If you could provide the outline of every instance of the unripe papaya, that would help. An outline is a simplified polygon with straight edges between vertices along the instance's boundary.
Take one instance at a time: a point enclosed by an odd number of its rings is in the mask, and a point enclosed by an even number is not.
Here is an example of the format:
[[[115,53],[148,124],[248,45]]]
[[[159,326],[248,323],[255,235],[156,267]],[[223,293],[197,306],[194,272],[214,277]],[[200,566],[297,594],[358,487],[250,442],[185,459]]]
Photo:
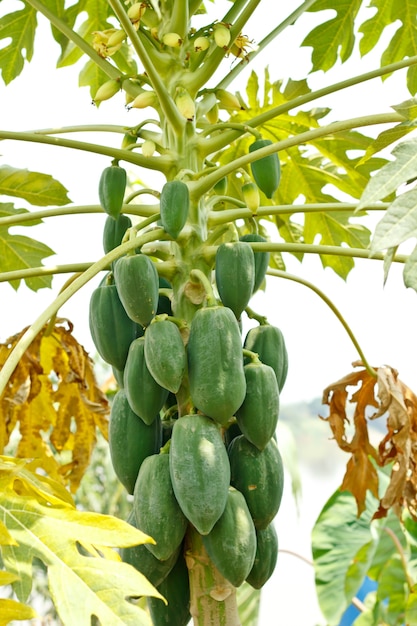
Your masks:
[[[155,587],[159,586],[175,565],[179,555],[181,547],[178,548],[169,558],[164,561],[158,559],[146,548],[146,544],[140,544],[138,545],[121,548],[120,553],[123,562],[129,563],[145,576]],[[138,529],[135,516],[133,509],[126,522]]]
[[[213,306],[197,310],[191,324],[188,346],[188,372],[192,402],[201,411],[223,425],[226,424],[243,402],[246,390],[246,383],[244,374],[240,330],[234,314],[229,308],[220,306]]]
[[[215,276],[217,288],[221,299],[224,306],[229,307],[234,313],[237,319],[240,319],[241,314],[248,304],[253,292],[255,276],[255,267],[254,254],[249,243],[240,241],[235,241],[220,244],[217,249],[215,261]]]
[[[113,399],[109,423],[109,447],[113,466],[117,476],[129,494],[133,494],[135,484],[141,465],[147,457],[159,451],[162,439],[162,430],[159,418],[150,426],[146,425],[141,418],[136,415],[130,407],[124,390],[119,390]]]
[[[268,251],[264,252],[258,251],[254,252],[255,272],[255,277],[254,282],[253,293],[255,293],[261,286],[265,278],[266,272],[268,268],[270,259],[270,254]],[[250,233],[252,234],[247,234],[240,237],[240,241],[251,242],[266,242],[267,240],[260,235],[255,233]]]
[[[254,562],[256,550],[256,531],[244,497],[241,493],[230,486],[225,510],[208,535],[203,537],[203,544],[210,558],[220,573],[235,587],[239,587],[250,573]]]
[[[189,623],[191,618],[190,609],[190,593],[188,571],[184,555],[181,551],[175,565],[168,575],[164,578],[163,582],[158,586],[158,590],[167,601],[166,605],[162,600],[148,596],[147,603],[153,626],[185,626]]]
[[[169,454],[154,454],[146,458],[141,465],[134,489],[133,507],[138,528],[153,538],[157,544],[145,544],[147,549],[157,558],[163,561],[167,559],[178,549],[184,537],[188,522],[180,507],[174,494],[170,474]]]
[[[231,484],[244,495],[250,512],[256,528],[263,530],[269,525],[278,512],[282,497],[284,481],[284,474],[282,460],[276,442],[273,438],[269,441],[266,447],[261,451],[248,441],[243,435],[242,435],[233,439],[228,449],[231,471]]]
[[[130,346],[125,366],[123,379],[126,396],[132,410],[148,425],[152,424],[162,408],[168,397],[168,390],[160,386],[149,371],[146,363],[145,354],[145,340],[142,336],[132,342]]]
[[[249,584],[256,589],[261,589],[273,574],[276,565],[278,554],[278,538],[273,522],[263,530],[257,530],[256,535],[257,545],[255,558],[252,569],[246,579]]]
[[[274,369],[278,384],[279,391],[282,391],[287,376],[288,368],[288,356],[284,338],[281,330],[275,326],[266,324],[255,327],[249,330],[246,336],[244,343],[245,348],[258,354],[260,360]]]
[[[146,363],[149,370],[153,377],[160,385],[173,393],[177,393],[181,385],[185,373],[186,365],[186,354],[183,340],[178,326],[173,322],[167,319],[161,319],[155,318],[147,328],[145,334],[145,342],[144,346]]]
[[[101,206],[108,215],[115,219],[119,216],[123,203],[127,180],[126,170],[116,165],[112,165],[104,169],[101,175],[99,183],[99,198]]]
[[[131,227],[132,223],[129,217],[123,214],[121,214],[115,219],[110,216],[106,218],[103,234],[103,249],[106,254],[121,244],[123,238],[127,229]]]
[[[270,199],[272,197],[279,185],[280,179],[280,163],[277,153],[272,154],[261,158],[251,163],[251,169],[254,180],[261,191]],[[272,144],[272,141],[268,139],[259,139],[250,145],[249,152],[252,153],[257,150]]]
[[[243,435],[254,445],[260,450],[263,450],[275,432],[278,420],[279,410],[279,390],[274,370],[271,367],[260,362],[252,362],[244,366],[244,370],[246,381],[246,393],[244,401],[236,413],[236,418]]]
[[[230,469],[228,457],[218,425],[206,416],[196,414],[181,417],[175,422],[172,433],[169,457],[171,478],[174,492],[182,511],[200,534],[205,535],[209,533],[224,511],[227,502],[230,479]]]
[[[188,215],[190,202],[188,185],[181,180],[174,180],[166,182],[162,189],[160,199],[160,208],[161,224],[165,231],[175,240],[182,230],[186,222]]]
[[[102,284],[92,292],[89,308],[89,328],[95,346],[99,354],[106,362],[120,370],[124,369],[125,364],[130,344],[136,336],[136,325],[128,316],[120,300],[117,289],[115,284]]]
[[[119,296],[128,316],[133,320],[144,327],[148,325],[155,315],[158,306],[159,286],[158,274],[155,265],[150,258],[142,254],[133,254],[118,259],[114,266],[114,276]]]

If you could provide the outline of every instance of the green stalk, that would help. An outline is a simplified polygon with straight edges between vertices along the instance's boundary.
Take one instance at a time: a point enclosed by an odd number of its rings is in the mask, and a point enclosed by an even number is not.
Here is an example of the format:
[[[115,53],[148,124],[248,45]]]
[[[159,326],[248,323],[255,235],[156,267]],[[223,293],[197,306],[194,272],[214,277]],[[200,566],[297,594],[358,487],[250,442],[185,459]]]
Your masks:
[[[280,270],[270,269],[266,272],[269,275],[290,280],[306,286],[317,294],[330,308],[344,328],[356,349],[362,362],[368,373],[374,377],[377,377],[375,370],[370,366],[357,340],[350,327],[340,312],[334,304],[317,286],[302,278]]]
[[[393,112],[358,117],[331,123],[325,126],[305,132],[271,144],[253,152],[242,156],[225,165],[221,166],[214,172],[199,180],[190,183],[190,193],[196,197],[200,197],[207,192],[220,180],[240,167],[243,167],[260,158],[294,146],[308,143],[313,141],[318,138],[331,135],[342,131],[371,125],[395,123],[403,121],[403,117],[397,113]]]
[[[180,35],[181,38],[184,39],[188,33],[189,23],[189,9],[188,2],[184,2],[184,0],[174,0],[174,2],[170,17],[169,23],[168,32],[174,32]]]
[[[235,78],[240,74],[242,70],[246,69],[249,63],[261,52],[265,49],[267,45],[273,41],[289,26],[293,25],[301,15],[302,15],[318,0],[305,0],[303,4],[301,5],[276,27],[258,44],[256,49],[251,51],[241,60],[239,64],[235,65],[227,75],[220,81],[216,87],[216,89],[222,88],[226,89]]]
[[[16,280],[25,280],[29,278],[69,273],[79,273],[84,272],[91,267],[93,263],[85,262],[87,263],[77,263],[67,264],[45,267],[45,266],[25,268],[26,269],[13,270],[0,273],[0,282],[8,282]],[[111,266],[107,265],[104,269],[107,270]]]
[[[172,98],[168,92],[159,72],[157,59],[152,59],[140,37],[131,23],[123,6],[119,0],[108,0],[108,1],[120,23],[128,36],[138,56],[144,67],[146,73],[158,98],[159,103],[167,121],[177,135],[181,133],[186,121],[180,114]]]
[[[100,205],[83,205],[77,206],[69,205],[71,206],[47,208],[35,211],[29,211],[25,213],[0,217],[0,227],[10,227],[16,225],[35,222],[45,218],[81,214],[100,214],[105,215],[104,211]],[[122,208],[122,213],[146,218],[151,217],[159,211],[159,205],[131,204],[124,204]]]
[[[107,156],[143,167],[161,172],[165,174],[171,169],[175,162],[168,156],[153,157],[151,161],[150,157],[145,157],[130,150],[111,147],[102,145],[46,135],[40,135],[36,133],[20,132],[8,131],[0,130],[0,139],[5,139],[32,142],[52,145],[62,147],[70,148]]]
[[[274,118],[302,105],[310,102],[322,97],[350,87],[372,79],[380,77],[408,67],[417,63],[417,55],[398,62],[393,63],[339,82],[301,96],[295,98],[284,104],[271,108],[246,122],[247,126],[259,127]],[[230,131],[209,140],[204,145],[204,155],[207,156],[220,150],[231,143],[240,136],[240,132]],[[400,121],[405,121],[402,117]]]
[[[292,215],[300,213],[331,212],[336,212],[341,211],[346,212],[350,212],[356,216],[363,216],[368,211],[385,211],[391,204],[382,202],[368,205],[362,210],[357,212],[356,209],[359,203],[347,203],[343,202],[337,203],[332,203],[293,204],[262,206],[257,209],[257,218],[266,217],[273,215]],[[242,208],[219,211],[210,211],[208,219],[208,224],[209,228],[222,224],[226,224],[241,219],[248,219],[252,216],[252,212],[247,208],[242,206]],[[218,201],[222,200],[221,196]],[[0,217],[0,224],[2,223]]]
[[[41,314],[22,336],[13,349],[4,364],[0,372],[0,396],[2,395],[10,378],[23,355],[43,327],[56,312],[80,289],[92,279],[95,275],[104,270],[114,261],[136,247],[142,246],[146,243],[159,239],[165,239],[166,235],[162,228],[157,228],[117,247],[113,250],[94,263],[65,289],[57,297]]]

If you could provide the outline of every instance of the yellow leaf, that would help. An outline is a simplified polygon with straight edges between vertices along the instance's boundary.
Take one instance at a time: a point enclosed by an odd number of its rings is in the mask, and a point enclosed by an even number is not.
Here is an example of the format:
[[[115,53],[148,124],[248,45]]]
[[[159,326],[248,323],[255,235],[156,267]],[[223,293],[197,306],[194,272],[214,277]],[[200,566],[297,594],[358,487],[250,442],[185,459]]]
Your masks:
[[[38,616],[35,610],[28,606],[20,603],[11,599],[0,599],[0,626],[6,626],[13,620],[25,620],[35,618]]]
[[[99,388],[94,376],[93,365],[84,349],[73,336],[71,323],[67,321],[68,329],[63,324],[63,320],[57,320],[51,332],[45,327],[32,343],[20,361],[0,399],[0,454],[8,443],[13,430],[17,425],[21,436],[16,453],[18,457],[39,459],[39,465],[49,477],[70,485],[71,491],[75,492],[88,466],[96,441],[97,427],[107,439],[109,406],[105,395]],[[26,329],[0,345],[0,368],[12,349]],[[53,454],[50,443],[55,448]]]

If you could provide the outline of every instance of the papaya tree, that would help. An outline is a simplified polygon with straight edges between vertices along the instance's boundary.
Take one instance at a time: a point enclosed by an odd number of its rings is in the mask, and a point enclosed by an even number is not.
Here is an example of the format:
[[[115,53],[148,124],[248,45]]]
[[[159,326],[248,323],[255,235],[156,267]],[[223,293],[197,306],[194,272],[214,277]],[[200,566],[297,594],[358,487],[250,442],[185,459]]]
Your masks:
[[[335,441],[350,457],[341,489],[326,503],[312,535],[318,597],[328,623],[335,626],[367,576],[377,581],[380,591],[360,605],[362,624],[417,624],[414,555],[417,532],[415,434],[417,398],[390,366],[372,366],[343,316],[316,285],[285,270],[289,256],[318,255],[323,266],[346,280],[357,258],[379,260],[386,278],[393,263],[403,265],[405,286],[417,290],[417,252],[406,254],[399,247],[415,236],[416,143],[412,136],[417,115],[416,9],[410,0],[372,1],[370,12],[366,2],[332,3],[328,0],[305,0],[275,24],[273,2],[259,41],[252,40],[251,28],[267,0],[204,1],[198,0],[43,2],[6,3],[0,21],[0,69],[6,86],[21,74],[39,43],[37,22],[49,22],[52,42],[59,46],[58,68],[77,64],[84,97],[102,111],[115,99],[135,115],[133,125],[117,123],[32,130],[0,129],[0,139],[87,153],[92,160],[105,157],[107,164],[94,182],[97,204],[72,204],[62,183],[47,173],[0,165],[0,190],[7,199],[0,204],[0,279],[17,289],[22,280],[33,291],[51,287],[54,274],[70,274],[63,287],[33,324],[1,344],[1,515],[2,584],[12,584],[17,599],[0,599],[2,622],[34,617],[29,600],[34,559],[47,568],[50,594],[63,624],[181,624],[238,626],[242,621],[237,590],[262,588],[275,570],[279,544],[274,524],[281,502],[285,472],[276,425],[289,362],[283,331],[270,322],[270,312],[253,310],[253,295],[286,279],[313,290],[333,311],[359,354],[355,370],[324,390],[323,402]],[[290,27],[312,13],[319,22],[298,44],[311,49],[312,72],[326,72],[358,50],[364,56],[385,40],[381,64],[370,71],[312,90],[308,79],[283,81],[274,68],[250,73],[245,90],[235,87],[242,73]],[[98,214],[103,251],[93,262],[76,259],[71,264],[43,265],[54,250],[34,238],[8,232],[12,226],[35,226],[53,217],[69,215],[79,230],[87,214]],[[73,501],[94,449],[97,429],[108,439],[113,468],[132,506],[126,520],[77,509]],[[314,104],[367,81],[384,79],[404,69],[409,98],[383,110],[329,122],[330,108]],[[81,290],[90,296],[85,316],[99,358],[111,372],[115,392],[110,400],[96,379],[92,360],[73,335],[71,321],[58,318],[59,309]],[[388,429],[378,447],[370,443],[368,420],[385,416]],[[112,136],[107,142],[71,138],[73,132]],[[346,429],[349,400],[354,404],[353,434]],[[372,231],[366,219],[371,211],[383,216]],[[12,197],[26,201],[28,208],[15,207]],[[42,103],[42,90],[29,96]],[[67,101],[77,85],[68,85]],[[6,455],[14,440],[14,456]]]

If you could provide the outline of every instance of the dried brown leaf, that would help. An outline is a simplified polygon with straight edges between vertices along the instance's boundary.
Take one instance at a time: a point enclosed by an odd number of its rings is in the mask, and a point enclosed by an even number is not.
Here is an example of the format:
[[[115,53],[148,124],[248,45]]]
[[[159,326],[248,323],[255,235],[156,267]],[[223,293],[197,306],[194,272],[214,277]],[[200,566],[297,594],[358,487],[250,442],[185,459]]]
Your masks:
[[[0,453],[9,442],[11,434],[17,426],[20,436],[16,454],[21,457],[41,459],[40,465],[50,477],[70,485],[72,492],[76,490],[87,467],[96,442],[96,428],[107,438],[109,406],[106,397],[98,386],[94,376],[93,365],[83,347],[77,342],[72,333],[72,325],[68,322],[68,328],[63,325],[64,320],[58,320],[50,333],[46,326],[35,339],[18,364],[0,400]],[[0,345],[0,368],[13,348],[26,329]]]

